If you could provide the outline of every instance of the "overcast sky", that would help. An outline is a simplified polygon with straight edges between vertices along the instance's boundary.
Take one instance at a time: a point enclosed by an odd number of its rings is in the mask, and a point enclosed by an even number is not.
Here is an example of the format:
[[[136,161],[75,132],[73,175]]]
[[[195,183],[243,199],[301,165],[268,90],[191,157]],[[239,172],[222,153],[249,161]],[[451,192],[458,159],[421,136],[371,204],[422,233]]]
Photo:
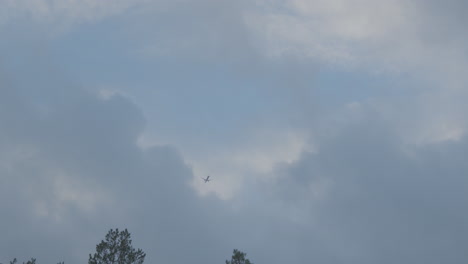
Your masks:
[[[224,263],[235,247],[245,252],[254,263],[393,264],[467,263],[468,255],[468,103],[468,35],[466,30],[468,5],[466,1],[404,0],[115,0],[1,0],[0,7],[0,263],[7,263],[15,257],[21,262],[35,256],[38,263],[83,264],[110,228],[130,229],[134,246],[147,252],[146,263]],[[201,178],[211,174],[212,181],[205,184]]]

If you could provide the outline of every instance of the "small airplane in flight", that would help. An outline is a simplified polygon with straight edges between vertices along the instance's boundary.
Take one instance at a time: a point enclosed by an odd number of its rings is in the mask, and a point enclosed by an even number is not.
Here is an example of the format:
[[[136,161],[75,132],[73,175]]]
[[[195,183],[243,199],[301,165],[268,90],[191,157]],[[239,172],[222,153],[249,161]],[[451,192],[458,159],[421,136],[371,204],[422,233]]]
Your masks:
[[[204,181],[206,183],[210,181],[210,176],[205,177],[207,178],[202,178]]]

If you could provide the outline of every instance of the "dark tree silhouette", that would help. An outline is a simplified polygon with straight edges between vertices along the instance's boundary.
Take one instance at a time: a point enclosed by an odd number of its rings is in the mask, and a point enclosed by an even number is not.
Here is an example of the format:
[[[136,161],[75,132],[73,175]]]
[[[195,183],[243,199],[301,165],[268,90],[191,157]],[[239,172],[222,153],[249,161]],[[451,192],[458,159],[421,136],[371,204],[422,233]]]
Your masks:
[[[34,264],[36,263],[36,259],[35,258],[31,258],[31,260],[26,261],[28,262],[23,262],[23,264]],[[17,263],[17,259],[15,257],[13,260],[8,263],[12,264],[16,264]],[[0,264],[2,264],[1,262]]]
[[[90,254],[88,264],[143,264],[146,254],[140,249],[136,250],[131,245],[132,241],[130,238],[130,233],[126,230],[119,232],[118,228],[115,230],[111,229],[105,237],[105,240],[101,241],[101,243],[96,246],[96,253],[93,255]]]
[[[28,262],[23,262],[23,264],[36,264],[36,260],[35,258],[31,258],[31,260],[26,261]],[[11,262],[10,260],[10,264],[15,264],[17,263],[17,259],[15,257]],[[56,263],[59,264],[64,264],[64,262],[58,262],[60,263]],[[2,264],[1,262],[0,264]]]
[[[230,261],[226,260],[226,264],[253,264],[250,260],[246,258],[246,253],[244,253],[234,248],[232,257]]]

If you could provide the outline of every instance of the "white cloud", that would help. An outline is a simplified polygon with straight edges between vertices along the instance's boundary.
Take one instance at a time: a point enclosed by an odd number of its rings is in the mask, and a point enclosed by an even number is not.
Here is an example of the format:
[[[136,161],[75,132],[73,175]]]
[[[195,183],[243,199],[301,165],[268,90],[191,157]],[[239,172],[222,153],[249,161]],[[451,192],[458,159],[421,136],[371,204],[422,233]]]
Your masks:
[[[296,0],[292,1],[262,1],[262,8],[249,13],[247,17],[248,24],[262,42],[266,54],[270,56],[306,56],[322,62],[347,68],[362,69],[369,71],[387,71],[411,74],[420,78],[438,82],[439,85],[448,85],[453,88],[452,82],[459,80],[466,84],[466,44],[468,40],[457,36],[463,32],[461,21],[454,20],[451,28],[447,28],[448,16],[444,16],[445,21],[437,17],[438,11],[424,6],[424,2],[356,0],[352,1],[336,0],[332,1],[310,0]]]
[[[403,1],[382,1],[378,2],[365,0],[361,1],[342,1],[299,0],[295,1],[286,1],[279,5],[275,2],[269,5],[278,5],[270,10],[274,12],[257,12],[250,15],[249,24],[255,28],[258,35],[265,36],[265,47],[269,53],[278,55],[291,53],[302,54],[328,62],[341,64],[360,63],[369,55],[361,52],[369,52],[373,53],[372,49],[365,49],[364,47],[371,48],[377,44],[382,48],[386,48],[385,42],[395,38],[399,38],[411,26],[410,19],[415,19],[415,13],[413,7]]]
[[[240,192],[245,180],[247,179],[251,180],[255,178],[262,179],[271,179],[277,176],[273,172],[278,163],[291,163],[297,160],[303,151],[315,151],[315,147],[311,144],[310,140],[305,133],[299,133],[299,131],[290,131],[276,130],[270,128],[267,130],[263,130],[253,133],[250,138],[238,144],[217,146],[207,145],[204,150],[190,148],[182,144],[175,142],[172,143],[180,149],[187,163],[190,164],[194,174],[191,184],[200,195],[204,196],[213,193],[223,200],[230,200]],[[141,148],[145,149],[162,144],[161,142],[154,142],[146,135],[139,138],[138,143]],[[209,175],[214,179],[207,185],[200,179]]]

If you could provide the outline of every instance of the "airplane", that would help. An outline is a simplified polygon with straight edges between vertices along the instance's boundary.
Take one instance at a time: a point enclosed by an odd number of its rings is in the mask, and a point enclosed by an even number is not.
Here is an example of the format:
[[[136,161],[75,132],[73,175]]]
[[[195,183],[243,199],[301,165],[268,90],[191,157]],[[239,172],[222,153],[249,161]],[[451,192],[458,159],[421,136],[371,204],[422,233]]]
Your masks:
[[[208,182],[210,181],[209,177],[210,179],[210,176],[207,176],[206,180],[205,178],[202,178],[206,184]]]

